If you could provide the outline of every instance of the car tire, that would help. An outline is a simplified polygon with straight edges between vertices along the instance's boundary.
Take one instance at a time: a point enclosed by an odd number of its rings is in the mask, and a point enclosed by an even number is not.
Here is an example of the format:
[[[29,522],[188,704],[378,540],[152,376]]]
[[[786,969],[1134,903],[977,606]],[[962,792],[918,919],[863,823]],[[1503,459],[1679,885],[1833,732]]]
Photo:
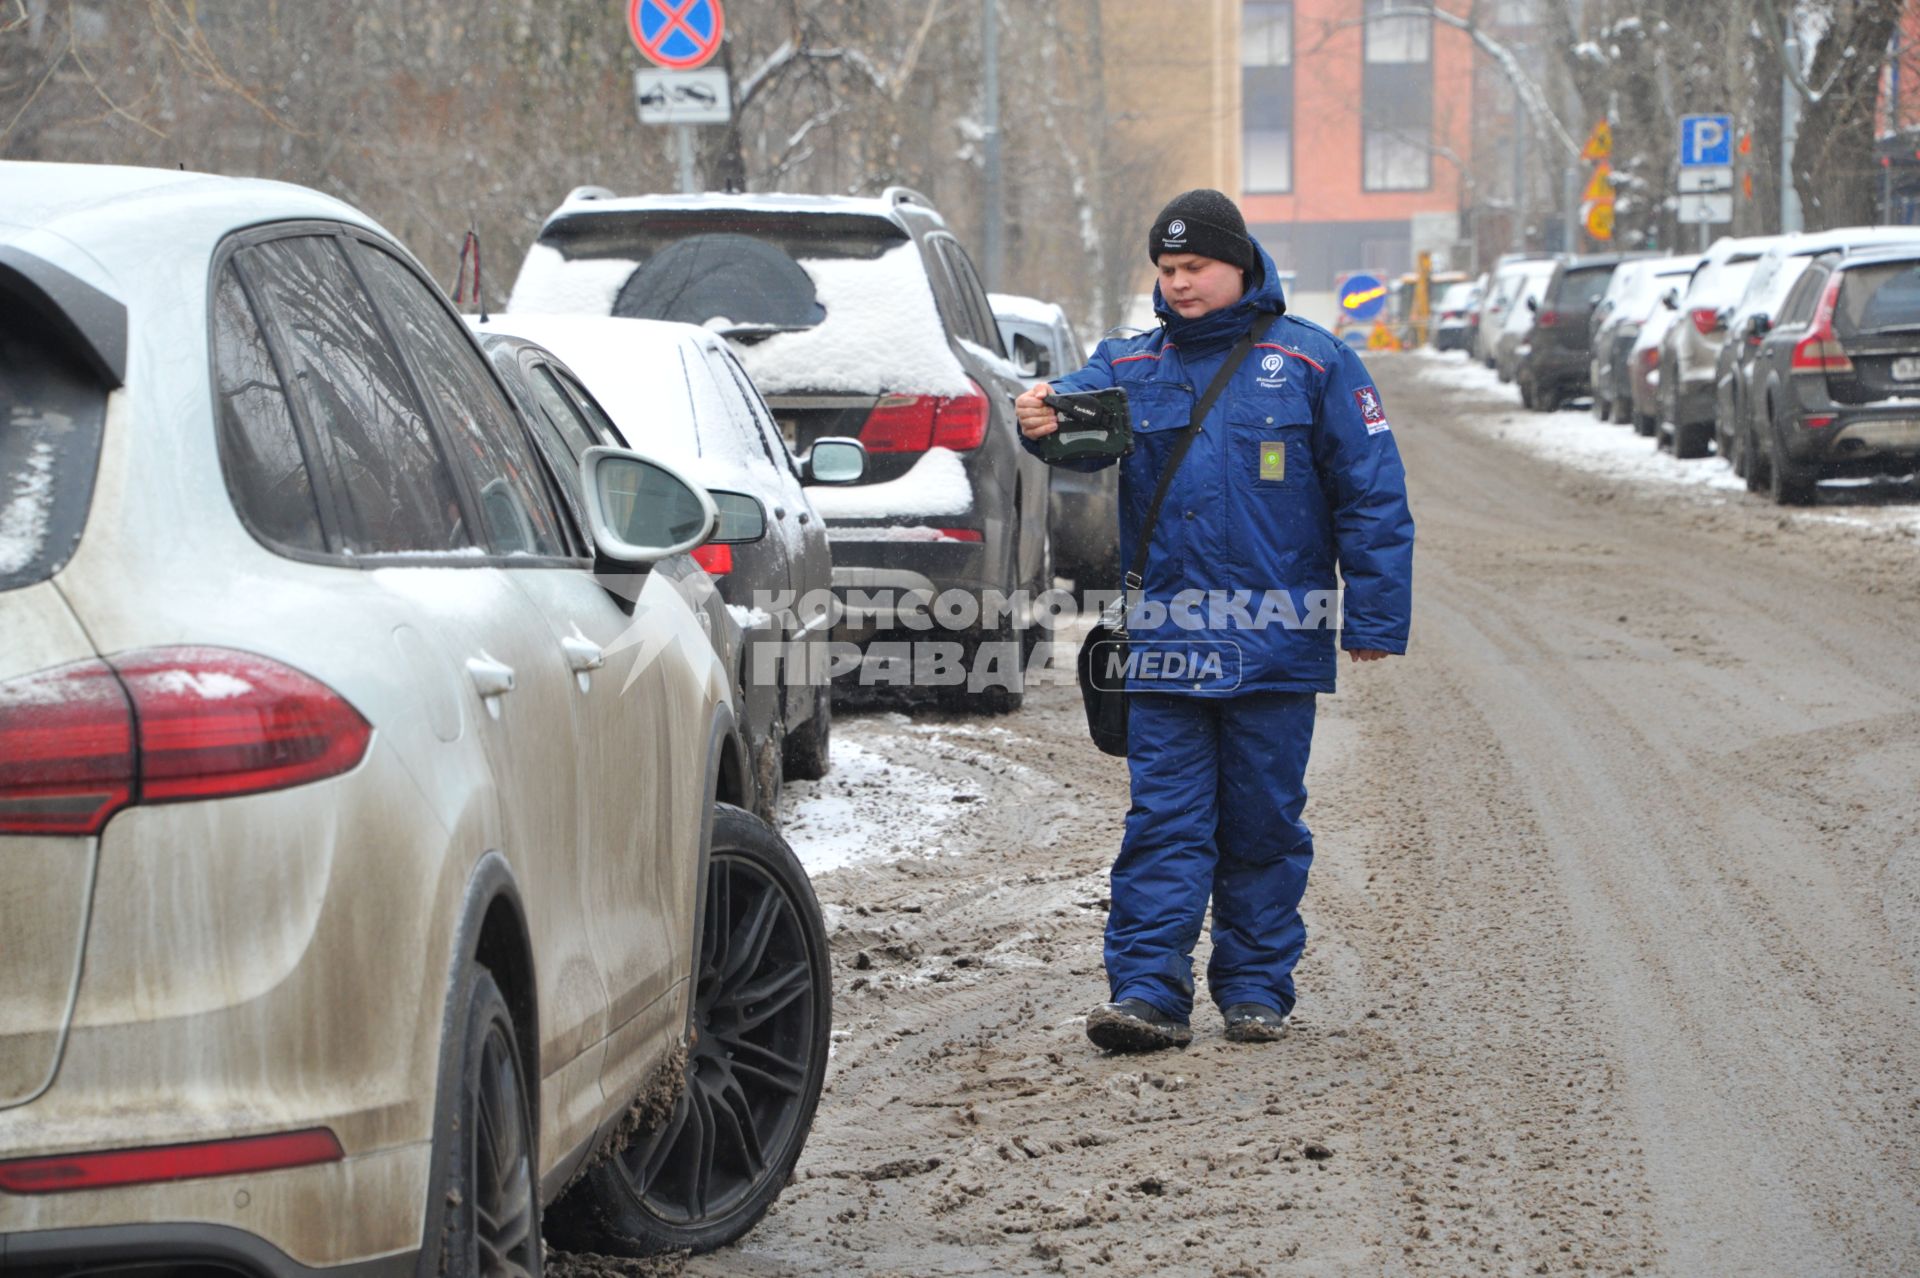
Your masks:
[[[1758,494],[1768,490],[1770,483],[1770,471],[1768,454],[1760,445],[1752,426],[1748,424],[1742,428],[1740,452],[1745,463],[1744,479],[1747,492]]]
[[[451,1105],[442,1106],[444,1128],[440,1135],[447,1153],[437,1272],[445,1274],[540,1274],[542,1267],[542,1235],[533,1115],[518,1037],[508,1004],[487,967],[469,961],[456,997],[455,1043],[460,1054]]]
[[[1522,406],[1531,411],[1539,411],[1536,394],[1532,378],[1523,370],[1516,376],[1515,380]]]
[[[971,690],[966,679],[957,684],[943,685],[935,689],[936,705],[942,710],[954,713],[1008,714],[1019,710],[1024,704],[1025,692],[1024,674],[1034,627],[1022,629],[1010,623],[990,631],[975,632],[962,642],[964,666],[969,676],[984,655],[993,655],[1002,670],[1008,661],[1019,663],[1010,687],[998,685]]]
[[[1616,424],[1630,424],[1632,420],[1632,406],[1630,393],[1615,398],[1611,401],[1612,411],[1611,421]]]
[[[1702,424],[1675,421],[1672,426],[1671,445],[1675,457],[1682,459],[1698,459],[1708,456],[1709,425],[1708,430],[1702,430]]]
[[[1658,423],[1653,416],[1636,412],[1632,416],[1632,423],[1635,433],[1641,436],[1656,436]],[[1658,443],[1656,438],[1656,448]]]
[[[1605,423],[1611,421],[1614,409],[1612,402],[1596,392],[1593,397],[1591,405],[1592,416],[1598,421]]]
[[[787,779],[812,781],[824,778],[830,770],[830,750],[833,688],[829,681],[815,685],[813,708],[807,720],[798,728],[788,734],[784,743],[784,771]]]
[[[781,835],[751,813],[716,803],[699,951],[695,956],[692,1030],[682,1088],[667,1119],[595,1165],[549,1215],[568,1248],[636,1258],[678,1251],[707,1252],[740,1239],[758,1222],[787,1184],[808,1137],[824,1079],[831,1033],[831,961],[824,925],[807,873]]]
[[[1815,497],[1816,475],[1812,470],[1797,466],[1784,456],[1779,440],[1779,427],[1777,421],[1768,438],[1767,490],[1772,501],[1780,506],[1804,506],[1812,504]]]

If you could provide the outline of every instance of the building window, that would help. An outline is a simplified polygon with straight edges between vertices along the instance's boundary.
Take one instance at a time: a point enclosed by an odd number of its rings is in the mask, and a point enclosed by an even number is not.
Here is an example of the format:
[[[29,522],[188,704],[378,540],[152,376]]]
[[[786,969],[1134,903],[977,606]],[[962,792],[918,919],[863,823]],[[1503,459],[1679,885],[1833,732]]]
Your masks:
[[[1416,7],[1410,0],[1365,0],[1365,61],[1370,64],[1424,63],[1430,61],[1432,21],[1425,6]]]
[[[1392,127],[1380,127],[1368,125],[1364,138],[1363,189],[1370,191],[1421,190],[1431,186],[1431,148],[1426,138],[1404,136]]]
[[[1279,2],[1249,2],[1243,7],[1241,48],[1243,144],[1243,186],[1248,193],[1284,193],[1292,190],[1293,39],[1293,6],[1290,0]]]
[[[1365,58],[1362,77],[1363,191],[1425,190],[1431,186],[1433,79],[1431,60],[1432,20],[1427,9],[1411,12],[1411,0],[1365,0]]]

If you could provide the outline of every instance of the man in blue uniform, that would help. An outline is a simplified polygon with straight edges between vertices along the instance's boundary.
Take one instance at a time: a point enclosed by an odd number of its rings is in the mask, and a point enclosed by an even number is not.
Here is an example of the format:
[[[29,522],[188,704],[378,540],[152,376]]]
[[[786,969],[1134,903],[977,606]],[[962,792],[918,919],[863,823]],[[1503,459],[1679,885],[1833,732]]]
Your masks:
[[[1155,485],[1207,387],[1249,328],[1265,327],[1209,410],[1174,477],[1155,526],[1128,630],[1134,650],[1213,658],[1135,667],[1129,678],[1128,758],[1133,799],[1112,881],[1105,951],[1111,999],[1088,1015],[1087,1036],[1107,1050],[1149,1050],[1191,1042],[1192,954],[1211,897],[1214,941],[1207,984],[1233,1041],[1278,1039],[1296,1000],[1292,972],[1306,941],[1299,909],[1312,856],[1304,783],[1317,696],[1336,687],[1335,625],[1351,661],[1370,661],[1405,651],[1410,620],[1413,535],[1403,469],[1383,404],[1357,354],[1321,327],[1288,315],[1272,261],[1248,234],[1238,208],[1220,192],[1196,189],[1170,201],[1150,229],[1149,252],[1160,273],[1153,300],[1163,327],[1143,336],[1104,340],[1084,369],[1023,393],[1016,408],[1027,445],[1059,428],[1046,393],[1124,387],[1130,402],[1135,450],[1121,461],[1121,563],[1130,565]],[[1343,619],[1334,605],[1336,564],[1345,588]],[[1112,458],[1082,458],[1073,465],[1096,470]]]

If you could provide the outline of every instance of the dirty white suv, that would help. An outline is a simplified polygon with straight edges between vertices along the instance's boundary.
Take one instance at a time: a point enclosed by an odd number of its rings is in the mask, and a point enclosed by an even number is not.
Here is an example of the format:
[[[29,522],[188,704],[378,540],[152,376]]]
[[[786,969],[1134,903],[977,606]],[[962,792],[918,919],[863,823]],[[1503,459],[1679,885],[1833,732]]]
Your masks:
[[[709,494],[635,452],[597,446],[571,471],[545,460],[454,312],[405,251],[356,210],[300,187],[137,169],[0,163],[0,1050],[0,1268],[10,1272],[539,1273],[542,1219],[606,1252],[713,1246],[746,1230],[783,1186],[808,1130],[826,1059],[830,988],[817,904],[785,843],[738,807],[745,777],[728,678],[708,632],[727,616],[687,552],[711,536],[716,510]]]

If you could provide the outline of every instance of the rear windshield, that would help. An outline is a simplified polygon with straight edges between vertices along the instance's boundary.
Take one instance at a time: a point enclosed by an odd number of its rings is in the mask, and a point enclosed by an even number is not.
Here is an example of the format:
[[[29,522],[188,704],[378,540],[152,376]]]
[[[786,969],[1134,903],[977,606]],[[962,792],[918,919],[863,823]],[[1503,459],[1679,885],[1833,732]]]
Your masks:
[[[684,322],[705,326],[742,342],[815,327],[827,317],[812,277],[800,263],[827,260],[874,260],[907,238],[899,227],[885,219],[852,215],[790,214],[705,210],[698,212],[614,213],[566,218],[545,230],[540,240],[570,261],[585,259],[627,264],[623,279],[604,312],[615,316]]]
[[[1724,261],[1707,261],[1699,267],[1685,293],[1685,302],[1688,308],[1713,307],[1732,307],[1741,299],[1759,261],[1759,256],[1737,256]]]
[[[1920,328],[1920,261],[1903,261],[1857,267],[1845,271],[1835,315],[1836,328],[1841,335],[1879,330]]]
[[[1559,281],[1553,301],[1561,309],[1589,308],[1596,304],[1606,291],[1615,268],[1610,266],[1567,272]]]
[[[108,392],[66,351],[33,330],[26,316],[0,298],[0,592],[46,580],[68,560],[79,538],[90,505]]]

